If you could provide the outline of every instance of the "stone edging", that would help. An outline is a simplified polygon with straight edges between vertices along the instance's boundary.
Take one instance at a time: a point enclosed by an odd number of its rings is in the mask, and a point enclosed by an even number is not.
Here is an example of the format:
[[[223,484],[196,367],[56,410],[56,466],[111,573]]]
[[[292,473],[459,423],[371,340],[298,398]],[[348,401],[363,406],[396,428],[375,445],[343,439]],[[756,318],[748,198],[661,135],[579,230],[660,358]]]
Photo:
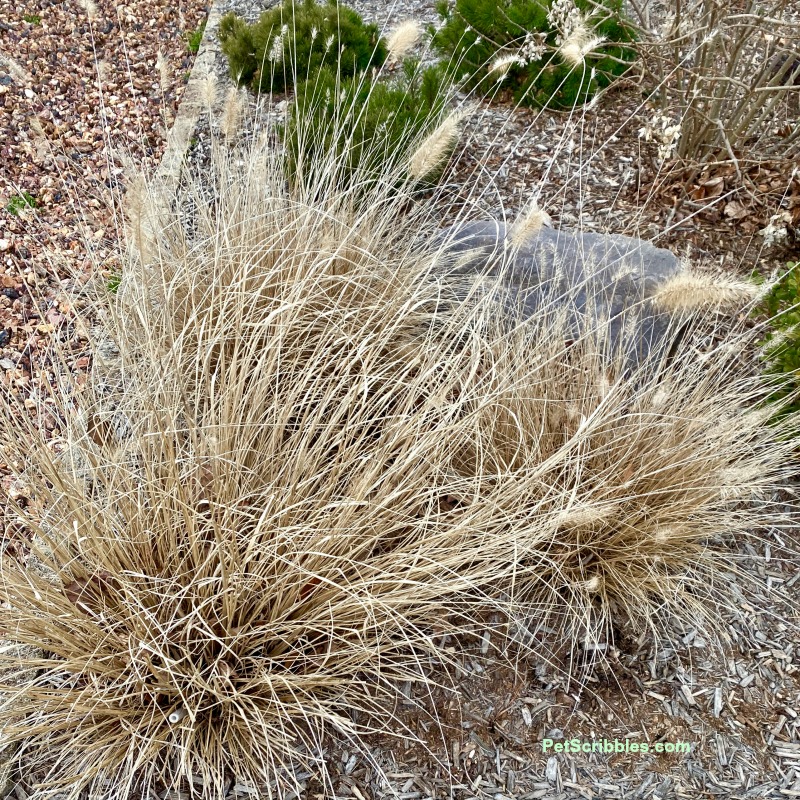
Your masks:
[[[215,64],[219,49],[217,32],[222,14],[220,3],[212,0],[199,50],[192,67],[191,74],[172,126],[168,133],[166,147],[155,175],[155,182],[169,193],[176,187],[180,177],[185,155],[189,147],[191,138],[201,114],[207,108],[203,98],[203,85],[208,76],[215,73]]]

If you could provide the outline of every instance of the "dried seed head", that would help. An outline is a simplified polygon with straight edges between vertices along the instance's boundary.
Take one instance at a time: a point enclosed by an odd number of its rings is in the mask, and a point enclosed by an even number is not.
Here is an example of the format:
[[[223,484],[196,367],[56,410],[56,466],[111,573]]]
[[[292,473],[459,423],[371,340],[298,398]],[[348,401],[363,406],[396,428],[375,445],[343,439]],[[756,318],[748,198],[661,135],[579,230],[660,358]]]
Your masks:
[[[171,85],[172,71],[168,59],[160,49],[157,54],[156,67],[159,74],[159,78],[162,94],[165,94],[169,89]]]
[[[278,34],[274,38],[268,56],[269,61],[275,64],[280,64],[283,60],[283,50],[284,40],[288,32],[288,25],[284,24]]]
[[[652,535],[653,539],[657,544],[662,545],[666,544],[674,537],[675,531],[673,527],[669,526],[659,526],[654,530]]]
[[[775,332],[771,334],[769,339],[756,351],[761,359],[768,359],[787,341],[793,341],[798,335],[798,325],[792,325],[784,329]]]
[[[95,4],[92,0],[79,0],[79,4],[86,14],[88,19],[91,21],[97,20],[97,8]]]
[[[582,588],[586,591],[591,593],[595,593],[600,591],[603,585],[603,578],[599,575],[594,575],[594,576],[582,583]]]
[[[124,198],[123,207],[129,228],[130,242],[138,252],[139,256],[146,264],[157,251],[157,233],[160,220],[164,217],[165,209],[169,207],[169,201],[163,189],[149,182],[143,173],[134,168],[126,173],[127,187]]]
[[[606,371],[601,371],[596,376],[596,383],[600,396],[604,398],[610,393],[612,386],[611,379]],[[607,328],[607,323],[600,326],[601,330]]]
[[[740,428],[747,431],[759,429],[768,424],[775,414],[775,409],[769,405],[761,408],[756,408],[744,414],[740,419]]]
[[[733,307],[741,307],[757,297],[760,288],[749,282],[730,279],[723,276],[711,275],[684,270],[671,278],[661,285],[652,296],[653,303],[661,310],[668,312],[688,311],[718,306]]]
[[[422,30],[418,23],[412,20],[408,20],[399,24],[397,28],[392,32],[387,41],[387,48],[390,61],[401,61],[415,45],[419,40],[422,34]]]
[[[609,521],[614,518],[619,510],[618,505],[613,503],[600,504],[576,503],[575,505],[559,514],[556,519],[558,528],[571,529]]]
[[[502,80],[508,73],[512,66],[517,65],[525,65],[525,60],[520,55],[516,54],[505,55],[494,60],[487,71],[491,74],[496,74],[498,81]]]
[[[227,93],[220,124],[220,128],[223,135],[228,139],[235,135],[239,126],[242,108],[242,98],[238,89],[231,87]]]
[[[529,238],[538,234],[542,227],[551,223],[549,215],[539,206],[535,198],[520,215],[514,225],[511,234],[511,244],[514,249],[518,249],[522,247]]]
[[[558,48],[559,55],[568,64],[574,67],[581,66],[587,55],[605,41],[603,37],[594,36],[592,31],[584,17],[578,16],[575,20],[570,29]]]
[[[656,390],[650,397],[650,405],[654,408],[661,409],[669,403],[673,395],[673,391],[668,384],[660,384]]]
[[[201,94],[204,102],[207,108],[210,109],[214,106],[217,100],[217,87],[218,81],[215,73],[209,71],[204,77],[201,87]]]
[[[761,488],[763,477],[763,471],[756,465],[738,465],[720,471],[718,477],[721,498],[725,500],[740,500],[747,497],[756,496]]]
[[[145,176],[133,168],[129,166],[129,170],[126,175],[126,191],[124,197],[124,210],[127,217],[130,222],[135,225],[142,214],[145,203],[147,189],[147,185]]]
[[[596,37],[591,39],[581,46],[575,43],[566,42],[559,51],[565,62],[575,67],[580,66],[584,61],[586,56],[600,45],[605,40],[601,37]]]
[[[420,180],[434,172],[447,158],[453,145],[459,134],[459,124],[462,118],[462,113],[456,112],[451,114],[441,122],[439,126],[419,145],[410,158],[408,170],[410,176],[415,179]]]

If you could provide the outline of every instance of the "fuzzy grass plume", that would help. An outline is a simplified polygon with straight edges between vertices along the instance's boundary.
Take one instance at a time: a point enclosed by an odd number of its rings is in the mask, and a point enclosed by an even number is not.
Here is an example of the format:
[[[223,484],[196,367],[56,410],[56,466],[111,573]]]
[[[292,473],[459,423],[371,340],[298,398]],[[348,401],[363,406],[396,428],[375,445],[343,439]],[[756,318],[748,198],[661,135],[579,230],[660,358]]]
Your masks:
[[[421,38],[422,34],[422,29],[416,21],[412,20],[406,20],[398,25],[391,33],[388,37],[387,42],[388,58],[393,61],[398,62],[405,58]]]
[[[284,163],[268,132],[243,153],[217,145],[209,171],[189,179],[172,205],[144,179],[129,198],[130,243],[118,292],[93,310],[118,356],[81,391],[64,367],[51,404],[62,420],[63,437],[49,443],[8,404],[2,444],[30,495],[13,510],[31,535],[29,545],[0,555],[3,637],[33,650],[3,649],[2,736],[20,745],[18,758],[39,798],[58,792],[101,798],[170,790],[219,797],[231,782],[243,779],[273,798],[300,790],[299,767],[326,772],[321,749],[330,733],[355,741],[376,729],[409,736],[394,708],[397,681],[447,680],[447,661],[436,637],[468,631],[491,610],[504,616],[499,628],[524,648],[531,628],[552,623],[574,644],[595,641],[617,624],[660,634],[668,614],[691,615],[712,627],[718,611],[704,600],[726,601],[720,567],[732,568],[722,540],[780,519],[769,498],[786,473],[793,444],[754,409],[764,389],[738,359],[744,335],[718,325],[720,344],[701,349],[690,331],[716,324],[703,308],[679,305],[662,351],[633,366],[609,339],[605,324],[588,316],[577,341],[561,298],[546,296],[533,323],[507,310],[500,285],[483,274],[464,297],[451,279],[447,243],[437,236],[437,197],[419,198],[408,187],[439,158],[434,141],[417,142],[418,168],[401,162],[383,181],[336,183],[337,154],[308,170],[331,178],[314,186],[286,180]],[[499,256],[501,278],[508,270],[515,243]],[[451,141],[455,115],[437,135]]]
[[[443,119],[439,125],[418,145],[409,158],[408,170],[410,177],[416,180],[422,180],[439,169],[451,154],[454,143],[458,138],[460,125],[464,115],[459,112],[454,112]]]
[[[571,23],[558,49],[559,54],[566,63],[575,68],[583,66],[586,56],[594,50],[604,42],[603,37],[595,36],[587,18],[578,15]]]

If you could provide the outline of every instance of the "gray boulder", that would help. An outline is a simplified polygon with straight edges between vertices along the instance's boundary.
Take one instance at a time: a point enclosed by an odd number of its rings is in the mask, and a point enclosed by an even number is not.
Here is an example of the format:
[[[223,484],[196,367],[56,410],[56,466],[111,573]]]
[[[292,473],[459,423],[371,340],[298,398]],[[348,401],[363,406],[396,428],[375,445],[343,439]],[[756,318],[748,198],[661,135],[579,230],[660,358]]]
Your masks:
[[[682,270],[675,254],[639,239],[618,235],[575,232],[544,227],[514,252],[509,252],[510,234],[504,222],[464,222],[442,231],[436,245],[441,249],[436,271],[462,300],[478,275],[496,279],[502,300],[513,320],[516,314],[533,321],[546,317],[546,311],[566,308],[573,338],[593,332],[616,353],[620,345],[626,357],[638,363],[643,357],[657,354],[674,345],[681,327],[671,315],[658,308],[652,299],[658,288]]]

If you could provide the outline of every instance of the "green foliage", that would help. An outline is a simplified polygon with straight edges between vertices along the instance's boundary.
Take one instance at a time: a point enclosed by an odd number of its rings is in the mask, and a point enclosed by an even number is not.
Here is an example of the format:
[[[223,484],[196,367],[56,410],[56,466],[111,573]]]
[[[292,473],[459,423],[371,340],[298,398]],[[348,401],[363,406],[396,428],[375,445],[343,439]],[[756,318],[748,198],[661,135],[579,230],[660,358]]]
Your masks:
[[[788,265],[788,271],[773,287],[760,306],[758,313],[768,316],[772,323],[773,331],[767,335],[763,343],[766,363],[765,375],[779,385],[768,398],[774,402],[781,401],[784,405],[778,417],[800,411],[800,358],[800,262]]]
[[[106,285],[108,292],[112,294],[117,294],[121,283],[121,275],[113,272],[107,280]]]
[[[36,14],[26,14],[22,16],[24,21],[30,24],[37,25],[41,23],[41,17]]]
[[[438,31],[431,28],[433,47],[449,60],[453,74],[468,88],[490,96],[501,89],[509,89],[517,102],[527,105],[567,108],[584,103],[628,69],[635,56],[633,48],[634,33],[623,17],[623,0],[575,0],[574,5],[587,19],[591,38],[597,37],[603,40],[585,56],[583,65],[571,65],[558,50],[568,24],[562,24],[560,28],[551,21],[559,17],[550,10],[558,4],[552,0],[455,0],[454,4],[445,0],[438,0],[437,11],[444,24]],[[504,70],[491,70],[498,59],[509,59]]]
[[[17,195],[11,198],[6,208],[9,213],[17,217],[22,209],[30,208],[34,209],[38,207],[38,202],[32,195],[27,192],[23,192],[21,195]]]
[[[390,174],[393,168],[410,155],[409,149],[427,129],[441,118],[447,97],[446,72],[441,66],[421,67],[417,59],[409,59],[404,64],[400,77],[387,81],[372,81],[365,75],[340,78],[332,68],[324,67],[312,78],[299,84],[286,131],[289,174],[296,177],[300,163],[304,172],[303,179],[313,181],[316,177],[306,173],[309,164],[328,166],[324,153],[336,153],[337,178],[347,183],[358,170],[359,180],[368,182]],[[425,178],[429,185],[440,177],[443,168]]]
[[[185,34],[187,42],[187,47],[190,53],[197,54],[204,34],[207,20],[204,20],[196,30]]]
[[[294,85],[296,78],[311,78],[322,66],[335,67],[343,78],[363,72],[372,66],[381,66],[387,57],[386,47],[375,24],[366,24],[357,12],[332,0],[321,6],[313,0],[294,1],[284,0],[283,5],[264,12],[257,23],[250,25],[230,12],[220,21],[219,38],[222,49],[228,59],[231,76],[241,85],[248,85],[252,90],[281,92]]]

